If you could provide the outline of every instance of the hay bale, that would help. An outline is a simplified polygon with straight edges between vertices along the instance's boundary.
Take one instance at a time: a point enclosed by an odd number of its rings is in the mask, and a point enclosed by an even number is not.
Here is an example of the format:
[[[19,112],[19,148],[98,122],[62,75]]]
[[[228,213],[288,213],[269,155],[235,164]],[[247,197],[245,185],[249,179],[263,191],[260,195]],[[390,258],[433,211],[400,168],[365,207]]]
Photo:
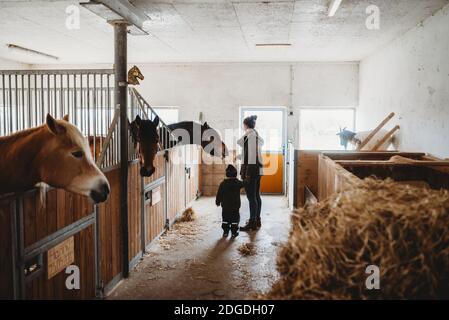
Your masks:
[[[190,222],[195,220],[196,219],[196,215],[193,209],[191,208],[187,208],[182,214],[180,218],[176,221],[181,222]]]
[[[445,189],[440,191],[398,184],[389,179],[384,181],[368,178],[350,190],[337,194],[313,207],[297,210],[292,217],[292,227],[287,244],[281,248],[277,262],[281,278],[263,298],[274,299],[416,299],[449,298],[449,192]],[[365,272],[368,265],[375,265],[380,267],[380,290],[367,290],[365,283],[368,276]]]
[[[246,256],[252,256],[256,254],[255,245],[252,243],[245,243],[247,244],[242,244],[238,249],[241,255]]]
[[[389,162],[402,163],[412,163],[417,162],[416,160],[401,156],[397,155],[393,156],[388,160]]]

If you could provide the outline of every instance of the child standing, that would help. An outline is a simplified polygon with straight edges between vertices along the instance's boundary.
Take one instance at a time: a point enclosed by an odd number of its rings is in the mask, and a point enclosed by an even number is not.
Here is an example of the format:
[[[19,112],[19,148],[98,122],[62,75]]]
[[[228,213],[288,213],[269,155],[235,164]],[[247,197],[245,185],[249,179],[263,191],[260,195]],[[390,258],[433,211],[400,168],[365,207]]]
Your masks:
[[[216,206],[222,206],[222,219],[223,237],[227,237],[229,234],[229,230],[231,230],[233,238],[238,236],[238,229],[240,218],[239,210],[241,205],[240,196],[240,189],[244,187],[244,183],[237,179],[237,169],[230,164],[226,169],[226,178],[220,185],[216,197]]]

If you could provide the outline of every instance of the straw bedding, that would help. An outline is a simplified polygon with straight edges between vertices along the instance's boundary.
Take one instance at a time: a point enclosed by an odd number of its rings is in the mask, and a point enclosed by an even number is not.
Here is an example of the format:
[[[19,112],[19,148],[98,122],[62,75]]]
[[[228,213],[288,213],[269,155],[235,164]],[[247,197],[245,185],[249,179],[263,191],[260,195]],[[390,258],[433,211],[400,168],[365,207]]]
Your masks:
[[[256,251],[255,247],[253,243],[247,243],[245,244],[241,244],[243,245],[239,246],[238,251],[239,251],[241,255],[246,256],[252,256],[256,254]]]
[[[191,208],[187,208],[182,214],[180,218],[179,217],[178,222],[190,222],[195,220],[196,216],[195,211]]]
[[[416,299],[449,298],[449,192],[433,190],[395,183],[391,180],[381,181],[369,178],[345,192],[331,196],[328,200],[311,207],[296,211],[292,217],[292,226],[288,243],[281,248],[277,262],[281,278],[263,298],[274,299]],[[380,290],[366,290],[365,282],[369,274],[365,273],[368,264],[380,267]]]

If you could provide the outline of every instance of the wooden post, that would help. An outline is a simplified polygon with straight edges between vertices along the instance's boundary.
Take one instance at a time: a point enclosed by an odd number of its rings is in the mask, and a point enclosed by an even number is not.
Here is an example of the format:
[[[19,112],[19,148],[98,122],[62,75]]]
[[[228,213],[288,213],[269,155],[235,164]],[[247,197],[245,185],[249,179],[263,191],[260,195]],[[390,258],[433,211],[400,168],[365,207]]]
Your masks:
[[[400,126],[398,125],[396,126],[386,134],[383,138],[379,140],[375,146],[370,150],[372,151],[376,151],[389,139],[396,131],[400,129]]]
[[[125,278],[129,276],[128,241],[128,130],[127,107],[127,92],[128,88],[127,83],[127,23],[119,21],[114,23],[114,31],[115,53],[114,63],[115,77],[115,100],[116,106],[120,111],[120,168],[121,174],[120,183],[120,209],[122,236],[122,253],[123,269],[122,273]]]
[[[365,138],[362,142],[357,148],[357,150],[362,150],[363,147],[367,145],[370,140],[384,127],[386,123],[387,123],[396,115],[394,114],[396,113],[392,112],[369,134],[367,138]]]

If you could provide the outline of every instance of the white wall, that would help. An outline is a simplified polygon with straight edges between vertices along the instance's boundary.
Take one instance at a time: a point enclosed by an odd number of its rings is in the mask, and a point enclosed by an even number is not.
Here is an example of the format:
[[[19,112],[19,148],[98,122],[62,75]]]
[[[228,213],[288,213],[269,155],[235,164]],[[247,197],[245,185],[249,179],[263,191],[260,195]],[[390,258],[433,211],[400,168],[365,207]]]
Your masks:
[[[389,112],[394,111],[397,115],[390,125],[401,124],[401,130],[398,136],[398,148],[405,151],[420,151],[432,153],[441,157],[449,157],[449,5],[386,47],[361,62],[360,69],[360,98],[357,127],[359,131],[375,127]]]
[[[239,129],[239,106],[288,106],[293,105],[293,116],[288,116],[289,138],[297,141],[299,118],[298,107],[331,106],[358,106],[358,63],[308,63],[304,64],[258,63],[232,63],[228,64],[146,65],[139,66],[142,72],[146,77],[139,89],[152,105],[172,105],[180,107],[180,120],[198,120],[200,111],[203,112],[203,118],[212,126],[222,131],[230,128]]]
[[[11,70],[24,69],[28,69],[32,66],[29,65],[13,61],[0,58],[0,70]]]
[[[199,120],[199,113],[203,111],[203,119],[223,134],[225,129],[239,130],[239,107],[244,106],[295,106],[287,111],[293,111],[293,116],[288,116],[288,137],[297,143],[299,131],[299,107],[356,107],[358,103],[359,68],[358,63],[200,63],[188,64],[142,64],[138,65],[145,78],[137,88],[152,106],[180,106],[180,120]],[[48,65],[32,65],[33,69],[51,69],[58,68],[62,69],[79,68],[112,68],[107,64],[97,64],[93,65],[66,65],[62,66]]]

